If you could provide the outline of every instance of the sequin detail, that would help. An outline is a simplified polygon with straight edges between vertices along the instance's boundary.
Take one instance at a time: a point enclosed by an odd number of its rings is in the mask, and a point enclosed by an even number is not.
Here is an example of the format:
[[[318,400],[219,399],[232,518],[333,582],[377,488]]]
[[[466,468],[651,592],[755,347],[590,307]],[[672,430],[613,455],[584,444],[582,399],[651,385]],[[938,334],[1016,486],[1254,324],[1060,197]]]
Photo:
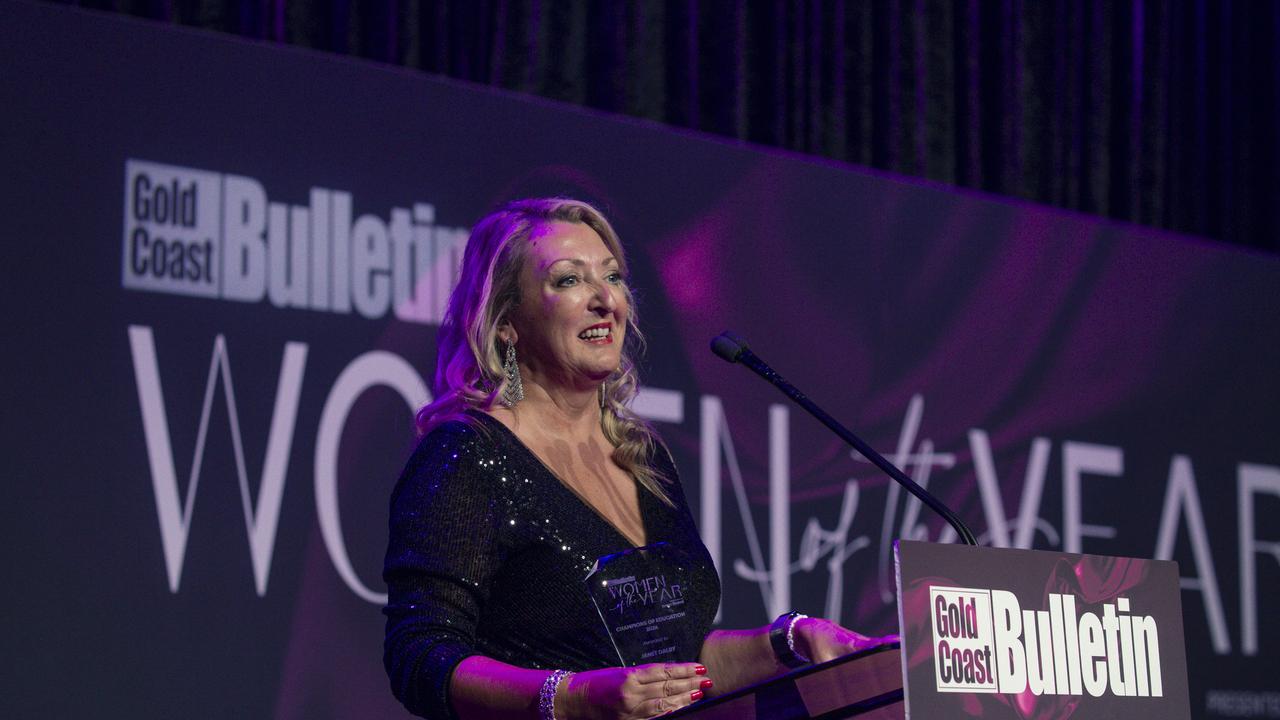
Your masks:
[[[478,412],[473,423],[447,422],[422,439],[400,478],[391,498],[390,535],[384,571],[389,593],[384,660],[394,693],[411,712],[424,717],[452,719],[447,686],[454,667],[469,655],[479,654],[522,667],[580,671],[617,665],[617,657],[582,583],[597,558],[632,546],[622,534],[559,482],[503,424]],[[677,508],[667,507],[646,491],[640,491],[641,513],[648,542],[667,541],[692,555],[695,590],[686,593],[687,633],[706,637],[721,599],[718,579],[677,480],[668,488]],[[652,464],[670,479],[677,475],[665,451],[658,450]]]

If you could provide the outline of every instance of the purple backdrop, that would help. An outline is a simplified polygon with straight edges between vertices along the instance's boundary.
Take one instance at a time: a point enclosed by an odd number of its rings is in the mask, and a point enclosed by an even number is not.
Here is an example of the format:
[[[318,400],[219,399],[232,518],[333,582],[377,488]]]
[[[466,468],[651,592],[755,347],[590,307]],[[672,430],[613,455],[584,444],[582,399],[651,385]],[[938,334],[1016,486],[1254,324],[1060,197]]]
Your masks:
[[[58,7],[0,0],[0,102],[12,127],[0,142],[5,202],[4,529],[12,588],[4,600],[13,683],[0,705],[9,716],[349,718],[399,714],[381,670],[380,573],[389,489],[413,442],[412,413],[433,370],[435,324],[456,250],[469,224],[502,198],[565,193],[602,204],[630,247],[649,348],[641,407],[668,440],[725,583],[724,626],[758,625],[790,607],[879,633],[896,627],[890,557],[893,537],[944,537],[943,528],[764,384],[706,351],[708,338],[728,327],[746,336],[761,356],[955,507],[986,543],[1178,560],[1181,567],[1193,717],[1280,717],[1273,667],[1280,654],[1274,595],[1280,591],[1280,380],[1280,261],[1156,232],[774,153],[384,68]]]

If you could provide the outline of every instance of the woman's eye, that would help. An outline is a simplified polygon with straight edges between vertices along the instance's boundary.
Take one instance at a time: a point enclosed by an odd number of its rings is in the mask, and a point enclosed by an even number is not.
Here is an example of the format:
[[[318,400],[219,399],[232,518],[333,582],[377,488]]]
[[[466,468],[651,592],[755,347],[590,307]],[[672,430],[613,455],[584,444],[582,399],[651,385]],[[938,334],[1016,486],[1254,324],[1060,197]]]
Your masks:
[[[558,279],[554,284],[558,287],[568,287],[576,284],[578,279],[575,275],[568,275]]]
[[[608,282],[615,284],[620,284],[624,282],[624,279],[621,273],[617,272],[612,272],[607,277]]]

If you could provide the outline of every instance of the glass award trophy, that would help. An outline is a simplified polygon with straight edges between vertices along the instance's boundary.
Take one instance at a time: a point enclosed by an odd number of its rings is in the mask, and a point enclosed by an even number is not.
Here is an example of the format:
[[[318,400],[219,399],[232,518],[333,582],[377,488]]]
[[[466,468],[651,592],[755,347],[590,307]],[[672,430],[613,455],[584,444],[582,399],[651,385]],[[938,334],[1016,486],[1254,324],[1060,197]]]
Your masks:
[[[654,544],[605,556],[598,559],[585,580],[588,592],[605,626],[622,666],[630,666],[697,657],[703,639],[682,631],[687,626],[685,596],[691,589],[691,566],[686,554],[664,542]]]

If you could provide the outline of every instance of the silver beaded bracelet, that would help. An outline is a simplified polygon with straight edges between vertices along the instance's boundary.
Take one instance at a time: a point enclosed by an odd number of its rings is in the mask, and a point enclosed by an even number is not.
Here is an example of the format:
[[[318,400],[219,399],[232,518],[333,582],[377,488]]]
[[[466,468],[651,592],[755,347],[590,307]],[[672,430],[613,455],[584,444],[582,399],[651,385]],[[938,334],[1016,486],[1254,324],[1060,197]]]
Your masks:
[[[787,626],[786,635],[786,640],[788,649],[805,663],[810,663],[811,659],[807,657],[796,649],[794,635],[794,629],[797,622],[801,619],[806,619],[810,616],[800,613],[793,613],[790,621]]]
[[[789,668],[798,668],[808,664],[812,661],[796,649],[794,628],[797,621],[809,617],[793,611],[779,616],[771,625],[768,633],[770,644],[779,662]]]
[[[574,674],[561,668],[552,672],[545,680],[540,689],[538,703],[539,716],[540,720],[555,720],[554,703],[556,693],[562,681]]]

